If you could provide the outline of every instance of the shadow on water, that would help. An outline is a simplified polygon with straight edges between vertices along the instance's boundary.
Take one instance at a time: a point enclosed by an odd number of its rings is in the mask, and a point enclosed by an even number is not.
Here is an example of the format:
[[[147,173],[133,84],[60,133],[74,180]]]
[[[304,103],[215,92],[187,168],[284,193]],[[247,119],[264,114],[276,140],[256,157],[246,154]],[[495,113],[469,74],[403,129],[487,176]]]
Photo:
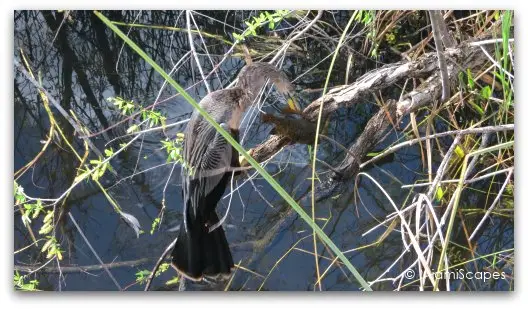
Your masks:
[[[192,109],[157,73],[89,11],[61,12],[15,11],[14,57],[20,61],[20,48],[24,51],[33,70],[40,75],[43,85],[65,110],[72,110],[94,136],[90,139],[101,150],[130,140],[122,137],[130,124],[137,123],[137,119],[127,119],[120,125],[107,129],[124,119],[106,98],[117,96],[132,100],[144,107],[159,101],[155,108],[167,116],[167,125],[187,119]],[[79,184],[67,199],[66,205],[95,251],[105,263],[140,261],[136,264],[110,269],[122,289],[141,290],[144,286],[134,283],[138,271],[151,268],[169,243],[173,242],[181,217],[180,167],[167,164],[167,155],[159,140],[174,136],[185,128],[183,124],[169,129],[145,134],[111,162],[116,174],[106,173],[101,182],[123,210],[137,218],[143,231],[139,236],[121,219],[95,184],[89,181]],[[249,182],[233,193],[233,201],[225,226],[235,262],[243,266],[236,273],[230,288],[245,290],[313,290],[316,278],[311,231],[265,181],[256,177],[252,186]],[[394,209],[370,181],[361,179],[358,189],[361,202],[353,196],[354,181],[346,194],[331,197],[317,205],[316,216],[330,238],[344,251],[371,243],[383,234],[383,230],[361,237],[364,233]],[[207,93],[197,68],[191,58],[187,32],[161,29],[121,27],[134,41],[164,69],[198,101]],[[15,68],[14,171],[19,170],[38,154],[48,133],[49,121],[35,87]],[[67,189],[75,177],[77,160],[62,142],[56,137],[36,165],[17,180],[30,197],[55,198]],[[321,91],[305,92],[323,87],[330,60],[324,60],[337,42],[308,39],[284,60],[284,70],[295,82],[301,103],[305,106],[320,95]],[[195,45],[204,72],[210,72],[230,48],[230,33],[244,28],[244,22],[254,11],[208,11],[192,13],[196,22],[209,36],[204,36],[207,52],[195,35]],[[411,184],[423,177],[419,147],[400,151],[392,160],[364,170],[377,179],[398,206],[407,198],[409,191],[400,189],[402,184]],[[310,194],[311,174],[308,146],[296,145],[287,147],[267,164],[267,169],[296,200]],[[64,271],[62,280],[56,271],[57,263],[51,263],[49,269],[36,274],[43,290],[116,290],[115,284],[102,269]],[[402,251],[401,237],[393,232],[381,245],[345,254],[367,280],[373,280],[387,268]],[[346,146],[352,143],[377,107],[370,101],[346,110],[339,110],[330,121],[327,134]],[[110,20],[138,24],[186,27],[185,13],[180,11],[109,11],[104,13]],[[69,219],[58,236],[65,251],[63,265],[99,265],[88,245]],[[244,64],[240,49],[236,49],[207,80],[213,90],[228,87]],[[359,286],[342,265],[332,266],[326,275],[323,284],[325,290],[358,290]],[[264,140],[272,127],[261,122],[255,109],[247,114],[256,121],[243,122],[244,146],[249,148]],[[344,84],[348,54],[362,44],[365,35],[357,28],[358,39],[349,43],[337,60],[330,86]],[[15,265],[41,264],[46,260],[40,249],[32,247],[15,255]],[[15,251],[33,242],[15,210]],[[339,162],[344,153],[334,145],[322,141],[319,156],[330,164]],[[359,64],[350,74],[352,79],[383,63],[357,55]],[[513,241],[513,224],[501,230],[491,226],[485,233],[491,248],[497,233],[509,233],[506,242]],[[83,146],[69,124],[53,110],[79,153],[84,153]],[[331,16],[323,15],[328,22],[343,28],[349,17],[349,12],[343,11]],[[334,256],[319,243],[320,270],[326,270]],[[164,283],[176,274],[170,269],[155,279],[153,289],[163,289]],[[150,234],[152,223],[162,208],[164,202],[167,208],[160,229]],[[396,287],[391,281],[376,285],[377,290],[391,290]],[[399,132],[393,132],[379,150],[401,137]],[[288,23],[284,22],[276,33],[282,38],[288,33]],[[229,201],[226,195],[217,211],[223,214]],[[404,270],[403,265],[394,270],[396,274]],[[265,101],[269,106],[275,99],[271,97]],[[328,171],[319,165],[319,174]],[[309,211],[310,202],[303,205]],[[32,230],[38,231],[37,221]],[[320,62],[316,69],[306,72]],[[295,245],[295,249],[281,259]]]

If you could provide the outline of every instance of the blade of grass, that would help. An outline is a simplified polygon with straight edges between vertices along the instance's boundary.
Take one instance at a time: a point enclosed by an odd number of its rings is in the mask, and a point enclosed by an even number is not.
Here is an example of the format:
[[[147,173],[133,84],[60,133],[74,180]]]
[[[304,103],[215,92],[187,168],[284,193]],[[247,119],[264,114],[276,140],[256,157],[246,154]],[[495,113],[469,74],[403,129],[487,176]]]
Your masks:
[[[308,225],[313,228],[321,239],[340,259],[351,272],[362,287],[367,291],[372,291],[369,285],[356,269],[327,235],[322,230],[319,226],[313,223],[311,218],[279,184],[245,151],[243,147],[208,114],[181,86],[177,83],[155,62],[137,45],[108,19],[98,11],[93,12],[99,18],[116,34],[122,39],[150,65],[172,86],[185,98],[187,102],[193,106],[200,114],[207,121],[241,154],[246,158],[247,162],[251,164],[255,169],[281,196],[299,215]]]
[[[317,156],[319,133],[321,122],[321,117],[323,109],[324,104],[324,100],[322,100],[320,105],[315,138],[313,149],[312,171],[312,175],[311,179],[312,183],[312,191],[311,195],[312,199],[312,220],[313,226],[318,226],[315,222],[315,179]],[[338,44],[332,58],[328,71],[323,91],[322,98],[326,95],[330,78],[334,64],[345,37],[350,27],[356,16],[358,11],[356,10],[352,15],[349,20],[338,42]],[[321,280],[318,262],[317,249],[316,232],[314,228],[313,237],[314,253],[315,261],[316,265],[317,281],[319,285],[319,289],[321,289]]]

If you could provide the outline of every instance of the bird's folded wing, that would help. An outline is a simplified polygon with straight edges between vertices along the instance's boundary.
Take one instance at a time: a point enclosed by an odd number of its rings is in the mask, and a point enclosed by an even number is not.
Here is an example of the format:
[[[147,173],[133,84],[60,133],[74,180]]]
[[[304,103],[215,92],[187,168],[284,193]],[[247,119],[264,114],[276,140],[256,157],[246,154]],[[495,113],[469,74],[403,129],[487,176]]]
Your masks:
[[[202,123],[198,126],[196,126],[192,136],[188,137],[195,139],[188,145],[192,147],[188,148],[185,156],[186,162],[192,167],[192,175],[187,175],[194,183],[198,182],[199,186],[192,186],[187,193],[194,199],[206,196],[218,185],[225,173],[230,170],[232,151],[232,147],[211,125]]]

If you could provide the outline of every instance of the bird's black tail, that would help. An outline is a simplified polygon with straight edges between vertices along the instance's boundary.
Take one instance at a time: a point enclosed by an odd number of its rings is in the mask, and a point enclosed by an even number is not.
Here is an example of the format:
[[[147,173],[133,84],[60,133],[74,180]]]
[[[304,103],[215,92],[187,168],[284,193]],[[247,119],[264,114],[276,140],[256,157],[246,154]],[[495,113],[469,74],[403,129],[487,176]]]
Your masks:
[[[234,265],[232,257],[226,237],[222,226],[218,226],[217,228],[210,232],[207,226],[211,226],[219,221],[217,214],[213,211],[208,214],[207,220],[202,220],[198,217],[192,222],[187,222],[187,230],[182,223],[178,238],[172,253],[172,264],[182,275],[191,280],[196,281],[201,281],[204,277],[210,279],[217,280],[221,280],[229,276]]]

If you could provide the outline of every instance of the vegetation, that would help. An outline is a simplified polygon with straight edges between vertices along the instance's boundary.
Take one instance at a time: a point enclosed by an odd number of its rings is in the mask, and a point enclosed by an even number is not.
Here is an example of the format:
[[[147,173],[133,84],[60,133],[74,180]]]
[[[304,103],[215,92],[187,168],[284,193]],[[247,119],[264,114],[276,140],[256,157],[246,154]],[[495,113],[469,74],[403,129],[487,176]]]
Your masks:
[[[14,288],[26,291],[63,289],[63,269],[77,266],[83,254],[109,279],[106,285],[92,289],[149,289],[153,283],[161,288],[174,288],[180,281],[165,258],[175,234],[168,231],[182,218],[174,205],[180,193],[177,169],[193,170],[182,158],[183,129],[192,108],[198,111],[244,158],[252,169],[232,186],[225,203],[239,203],[244,211],[230,209],[228,224],[243,227],[233,229],[234,248],[251,247],[251,253],[235,251],[239,260],[235,274],[221,289],[406,290],[513,290],[514,276],[513,216],[514,168],[514,64],[513,11],[300,11],[279,10],[273,11],[201,12],[40,12],[16,11],[14,20],[28,30],[41,23],[50,31],[63,68],[55,75],[39,62],[34,38],[23,32],[15,32],[15,120],[15,133],[25,134],[24,122],[39,128],[40,136],[19,150],[26,158],[15,164],[14,200],[15,214],[15,257]],[[196,103],[206,92],[228,86],[243,64],[242,44],[248,46],[253,61],[268,61],[282,66],[295,82],[299,101],[305,108],[300,119],[316,126],[314,143],[305,145],[280,134],[269,137],[246,129],[239,144]],[[101,252],[96,225],[113,235],[112,246]],[[266,91],[255,111],[272,108],[273,95]],[[112,270],[116,256],[129,270],[126,276],[116,276]],[[483,281],[455,274],[486,273],[501,275]],[[250,112],[246,127],[270,128]],[[134,257],[158,260],[158,264],[135,265]],[[93,48],[96,58],[81,58],[80,48]],[[415,70],[404,66],[410,63],[433,63]],[[408,69],[409,73],[393,80],[388,77]],[[262,215],[249,214],[247,221],[245,207]],[[60,95],[48,85],[56,82]],[[292,261],[302,267],[290,270]],[[171,42],[182,45],[175,52]],[[36,184],[31,174],[39,175]]]

